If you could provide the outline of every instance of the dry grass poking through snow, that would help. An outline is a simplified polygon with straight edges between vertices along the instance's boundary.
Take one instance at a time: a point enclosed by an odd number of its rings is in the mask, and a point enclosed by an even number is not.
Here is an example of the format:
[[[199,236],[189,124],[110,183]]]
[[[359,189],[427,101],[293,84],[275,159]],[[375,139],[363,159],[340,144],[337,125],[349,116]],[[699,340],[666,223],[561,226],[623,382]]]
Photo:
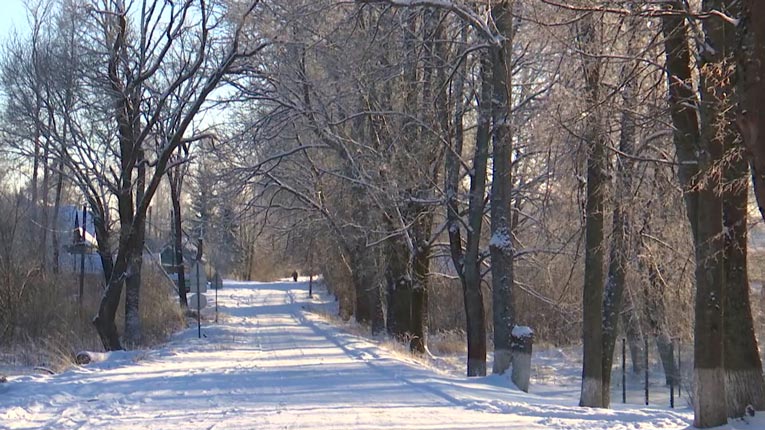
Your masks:
[[[18,268],[13,268],[14,272],[0,279],[0,373],[15,373],[21,371],[32,371],[36,368],[59,372],[75,365],[75,354],[80,350],[102,351],[102,347],[91,321],[97,310],[103,286],[103,280],[100,275],[86,275],[81,308],[78,303],[79,285],[77,274],[68,273],[56,275],[32,271],[23,272]],[[179,330],[185,323],[168,281],[150,265],[145,265],[141,295],[141,311],[143,342],[138,347],[152,346],[165,342],[171,334]],[[118,327],[122,332],[124,311],[121,306],[117,314]]]

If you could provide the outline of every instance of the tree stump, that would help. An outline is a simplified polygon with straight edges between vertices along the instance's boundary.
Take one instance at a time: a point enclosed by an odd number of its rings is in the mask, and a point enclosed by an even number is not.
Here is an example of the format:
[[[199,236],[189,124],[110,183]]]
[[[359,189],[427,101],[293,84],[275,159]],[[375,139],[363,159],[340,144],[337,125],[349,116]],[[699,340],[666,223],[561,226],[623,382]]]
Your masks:
[[[89,364],[93,361],[91,356],[89,352],[85,351],[80,351],[82,352],[77,353],[75,358],[76,364],[81,365],[85,365]]]
[[[512,381],[521,391],[528,392],[531,369],[531,360],[533,340],[533,330],[526,326],[515,326],[512,331],[511,336],[512,366]]]

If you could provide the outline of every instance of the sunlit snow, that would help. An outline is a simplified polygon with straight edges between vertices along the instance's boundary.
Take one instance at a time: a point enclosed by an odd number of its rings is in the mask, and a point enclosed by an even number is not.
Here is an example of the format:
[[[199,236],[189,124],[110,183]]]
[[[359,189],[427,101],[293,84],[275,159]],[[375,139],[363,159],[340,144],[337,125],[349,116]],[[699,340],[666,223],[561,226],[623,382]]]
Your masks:
[[[183,332],[162,349],[102,355],[93,364],[51,376],[16,376],[0,386],[0,429],[396,429],[685,429],[692,420],[692,412],[686,407],[675,412],[666,408],[615,405],[615,410],[599,410],[576,407],[578,399],[568,391],[542,390],[528,395],[517,390],[503,377],[470,378],[449,375],[395,354],[370,341],[348,334],[329,324],[308,309],[322,307],[323,298],[308,299],[306,282],[254,283],[226,282],[219,295],[221,312],[220,324],[205,323],[202,339],[196,339],[196,327]]]

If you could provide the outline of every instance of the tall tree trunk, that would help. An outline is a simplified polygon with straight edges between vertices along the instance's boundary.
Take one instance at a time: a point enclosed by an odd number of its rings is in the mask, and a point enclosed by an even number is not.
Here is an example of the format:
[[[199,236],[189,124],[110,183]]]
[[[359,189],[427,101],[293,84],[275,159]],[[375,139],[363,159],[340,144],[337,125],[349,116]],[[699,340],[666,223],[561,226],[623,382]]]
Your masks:
[[[632,162],[628,157],[634,153],[635,127],[634,114],[637,104],[636,87],[636,78],[630,75],[635,71],[625,67],[623,75],[627,77],[622,94],[623,104],[619,150],[626,156],[617,155],[617,190],[614,194],[613,222],[609,263],[603,298],[602,338],[603,344],[602,368],[603,386],[603,406],[608,407],[610,403],[610,386],[614,352],[618,329],[619,316],[621,312],[626,280],[626,271],[629,259],[628,253],[632,248],[629,243],[631,224],[626,198],[631,195],[633,171]],[[629,48],[627,56],[634,55]]]
[[[62,195],[64,174],[64,162],[62,158],[58,164],[54,201],[53,224],[54,227],[52,231],[53,260],[52,262],[53,268],[53,273],[58,274],[60,270],[60,249],[61,245],[59,240],[58,225]],[[64,130],[64,136],[66,133]]]
[[[145,243],[145,232],[146,224],[144,219],[130,226],[136,229],[134,240],[131,244],[133,247],[125,281],[125,340],[131,346],[140,344],[141,340],[140,295],[142,280],[143,251]],[[144,198],[146,175],[143,150],[138,150],[136,161],[137,174],[135,188],[135,202],[141,202]],[[135,215],[131,214],[130,221],[134,220]]]
[[[746,406],[751,405],[758,410],[765,410],[765,397],[762,365],[755,333],[750,301],[750,290],[747,272],[747,244],[748,164],[743,157],[725,157],[732,163],[725,169],[726,181],[732,188],[726,192],[723,201],[723,220],[726,233],[724,239],[724,272],[725,276],[724,317],[725,336],[724,357],[726,384],[726,393],[729,417],[739,417],[744,416]]]
[[[394,221],[400,218],[392,215],[389,222],[391,230],[409,229],[391,240],[391,246],[394,250],[389,259],[386,272],[388,298],[388,332],[401,339],[413,335],[413,303],[415,282],[414,275],[414,232],[404,225],[398,226]],[[418,102],[420,91],[418,77],[420,62],[418,51],[414,46],[418,32],[418,20],[422,12],[418,10],[408,10],[406,17],[406,31],[403,38],[405,68],[401,78],[404,89],[404,110],[407,116],[402,125],[405,151],[412,154],[420,141],[420,128],[415,118],[422,118],[424,111]],[[423,86],[423,101],[428,100],[432,74],[432,63],[427,62],[432,59],[433,42],[429,40],[424,43],[426,59],[421,82]],[[408,224],[418,217],[417,208],[409,205],[401,209],[400,224]],[[431,23],[430,19],[425,19],[426,26],[419,26],[419,30],[426,38]],[[411,196],[403,195],[399,199],[405,199]],[[394,187],[396,195],[401,192]]]
[[[371,250],[363,244],[358,245],[354,258],[352,256],[352,277],[355,294],[354,309],[354,314],[355,318],[358,323],[367,325],[372,322],[374,306],[373,295],[375,288],[374,288],[372,271],[374,265],[370,257]]]
[[[723,370],[723,309],[724,301],[722,257],[722,204],[719,195],[719,178],[708,178],[699,193],[699,204],[696,247],[696,292],[694,342],[694,426],[702,428],[718,426],[727,422],[725,403],[719,400],[725,396],[725,382]],[[706,153],[702,154],[702,169],[709,169],[714,162],[719,162],[723,152],[720,144],[707,136]]]
[[[758,410],[764,409],[763,396],[762,365],[752,324],[746,264],[746,223],[747,191],[741,189],[730,194],[724,203],[724,214],[726,225],[735,224],[732,236],[726,236],[726,270],[738,275],[738,280],[728,279],[725,305],[726,329],[725,360],[729,415],[738,416],[740,404],[748,402]],[[765,110],[762,106],[762,101],[765,97],[765,82],[762,78],[765,74],[765,1],[745,0],[741,4],[739,46],[736,51],[737,92],[740,109],[738,123],[749,158],[755,195],[761,215],[765,219],[765,134]],[[729,173],[736,177],[745,174],[743,166],[736,162]],[[736,337],[731,337],[729,330],[740,327]]]
[[[162,174],[170,158],[170,153],[166,153],[157,161],[157,169],[153,175],[151,181],[145,190],[142,200],[137,204],[135,209],[133,222],[121,230],[118,251],[104,292],[99,307],[97,314],[92,321],[106,351],[118,350],[122,348],[115,322],[115,318],[121,296],[123,286],[132,261],[136,258],[141,258],[144,237],[142,231],[145,226],[146,216],[149,203],[156,191],[162,178]],[[94,218],[100,225],[105,219],[103,212]],[[108,248],[99,246],[102,251]],[[124,200],[117,203],[124,204]],[[124,225],[123,219],[120,224]]]
[[[124,251],[130,248],[129,242],[131,236],[129,232],[120,233],[120,243],[117,256],[113,263],[108,264],[111,273],[107,278],[106,287],[100,303],[98,311],[93,321],[103,346],[106,351],[122,350],[123,348],[116,325],[115,319],[121,296],[126,274],[129,264],[129,255]],[[106,229],[101,226],[104,219],[102,215],[94,216],[97,233],[101,232],[106,233]],[[104,254],[108,249],[108,245],[102,246],[99,238],[99,249],[104,267],[105,276],[107,271]],[[109,261],[112,261],[109,254]],[[105,233],[104,237],[109,237]]]
[[[511,200],[512,182],[512,156],[513,146],[511,106],[512,94],[512,52],[513,30],[512,2],[504,1],[493,6],[491,12],[498,31],[504,39],[501,49],[492,48],[493,76],[493,143],[491,203],[491,239],[489,245],[491,256],[492,294],[494,337],[494,360],[492,372],[496,374],[503,374],[509,369],[512,358],[512,332],[515,321],[515,315],[513,291],[514,274],[513,261],[514,255]]]
[[[31,205],[30,210],[31,228],[30,232],[32,240],[37,241],[39,237],[38,225],[39,221],[39,176],[41,152],[41,146],[40,142],[41,136],[41,126],[39,118],[40,112],[40,98],[38,93],[37,97],[35,119],[35,129],[33,139],[33,162],[31,179],[30,184],[30,199]]]
[[[409,254],[406,245],[401,237],[395,237],[388,241],[388,251],[389,255],[386,267],[387,305],[387,330],[390,335],[399,339],[403,339],[410,330],[411,324],[411,280],[406,276]]]
[[[762,78],[765,74],[765,2],[754,0],[742,0],[741,26],[741,45],[737,51],[738,96],[740,101],[741,112],[737,121],[743,137],[743,142],[747,149],[749,154],[754,192],[761,216],[765,221],[765,108],[762,103],[765,98],[765,82]]]
[[[492,84],[492,67],[490,53],[481,53],[481,91],[478,109],[478,123],[476,131],[476,140],[473,158],[473,170],[470,185],[467,238],[462,269],[462,278],[466,319],[466,330],[468,347],[467,376],[484,376],[486,372],[486,333],[485,312],[481,287],[480,254],[480,241],[483,219],[490,135]]]
[[[91,210],[98,250],[103,272],[105,285],[108,285],[112,276],[114,263],[111,246],[111,236],[109,228],[109,222],[104,207],[99,202],[97,198],[89,195],[88,200]]]
[[[385,305],[385,282],[384,278],[378,277],[375,281],[373,295],[374,293],[373,302],[371,332],[374,335],[384,334],[386,330]]]
[[[694,425],[698,427],[711,427],[723,424],[727,421],[726,405],[718,400],[725,396],[725,381],[723,371],[723,328],[722,312],[723,306],[722,235],[722,205],[719,195],[719,178],[704,171],[708,177],[701,183],[697,183],[699,172],[717,162],[722,154],[722,143],[714,140],[713,124],[707,124],[702,140],[696,109],[697,104],[693,91],[687,23],[683,14],[685,4],[678,0],[666,6],[681,13],[663,15],[662,20],[668,77],[670,110],[675,131],[674,140],[679,165],[678,172],[679,180],[685,191],[686,210],[691,226],[696,252],[696,292],[694,341]],[[715,114],[711,107],[702,105],[700,110],[705,120],[701,123],[715,122]],[[706,82],[702,82],[702,96],[708,105],[712,90]],[[714,20],[704,20],[706,34],[712,30],[709,26]]]
[[[693,238],[696,237],[698,205],[698,193],[695,186],[695,179],[699,171],[696,155],[699,149],[700,133],[697,112],[697,102],[691,70],[691,54],[689,42],[689,28],[684,16],[684,1],[676,0],[668,4],[667,9],[676,13],[668,13],[662,16],[662,26],[668,84],[670,113],[674,130],[673,141],[678,162],[678,179],[683,188],[686,211]]]
[[[432,124],[432,130],[421,130],[419,135],[428,140],[423,161],[427,162],[427,175],[419,176],[415,198],[425,200],[431,198],[433,185],[438,182],[444,150],[438,136],[446,135],[449,123],[449,113],[446,89],[446,58],[448,54],[447,45],[444,41],[444,23],[442,10],[434,8],[425,13],[424,29],[426,39],[424,61],[424,76],[422,106],[421,112],[430,112],[429,107],[434,107],[432,115],[423,122]],[[410,344],[410,352],[423,353],[427,351],[429,282],[431,243],[430,245],[434,215],[433,209],[424,204],[413,201],[410,205],[410,210],[414,215],[411,231],[413,284],[411,301],[412,337]]]
[[[642,336],[642,332],[639,315],[634,305],[632,295],[627,287],[623,298],[625,310],[621,314],[622,322],[627,344],[630,354],[631,370],[634,375],[642,374],[644,368],[644,364],[645,360],[643,355],[644,343]]]
[[[587,167],[585,245],[585,267],[583,297],[583,364],[580,406],[603,407],[603,367],[602,312],[604,281],[604,214],[608,179],[607,174],[608,162],[599,110],[600,64],[596,56],[592,56],[598,42],[593,15],[589,14],[580,21],[580,43],[585,54],[582,59],[586,93],[585,97],[588,114],[585,125],[584,136],[587,152]]]
[[[50,207],[49,209],[50,187],[50,176],[51,170],[49,164],[51,141],[46,138],[43,148],[43,154],[41,162],[43,171],[43,178],[41,187],[42,197],[40,215],[41,236],[38,245],[39,252],[38,254],[41,260],[42,267],[47,271],[49,269],[48,265],[49,259],[48,238]]]
[[[180,199],[182,183],[182,176],[178,167],[175,167],[173,172],[168,171],[167,177],[170,186],[172,207],[173,229],[173,242],[175,265],[178,283],[178,294],[180,307],[184,311],[188,309],[188,302],[186,288],[186,281],[183,251],[183,243],[182,216]],[[251,259],[248,255],[248,271]]]
[[[697,216],[696,247],[696,290],[694,344],[694,425],[698,427],[712,427],[727,423],[726,404],[719,401],[725,394],[724,351],[724,331],[723,310],[725,302],[723,259],[724,246],[722,192],[719,165],[722,161],[727,128],[725,111],[727,107],[725,99],[728,89],[724,88],[727,71],[726,59],[727,33],[723,20],[705,20],[702,25],[706,38],[715,48],[702,51],[700,77],[701,101],[700,105],[701,147],[698,156],[701,175],[699,187],[699,204]],[[721,10],[722,2],[718,0],[704,0],[703,5],[704,10]]]
[[[476,142],[473,160],[473,171],[471,177],[468,213],[467,244],[463,249],[459,199],[461,165],[460,158],[463,150],[464,136],[463,120],[464,112],[464,80],[467,73],[463,63],[454,85],[456,101],[454,121],[454,144],[445,155],[445,182],[447,214],[447,227],[451,259],[460,280],[463,290],[466,319],[468,347],[467,376],[481,376],[486,374],[486,338],[485,315],[480,280],[479,242],[483,212],[489,139],[489,125],[491,116],[490,99],[492,95],[490,61],[485,53],[481,53],[481,86],[479,106],[478,126],[476,130]],[[464,27],[461,34],[461,40],[466,41],[467,31]]]
[[[413,228],[414,249],[413,264],[413,281],[411,299],[411,322],[412,338],[410,344],[410,352],[425,353],[427,348],[428,316],[428,278],[430,270],[430,248],[429,241],[432,228],[433,214],[426,209],[426,213],[420,215]]]
[[[386,241],[388,256],[386,260],[385,271],[387,309],[386,318],[386,329],[389,335],[402,341],[412,332],[411,318],[412,288],[411,251],[407,243],[409,233],[405,231]],[[403,38],[405,68],[401,76],[401,85],[403,86],[404,106],[406,117],[402,122],[401,127],[405,140],[404,145],[407,150],[415,145],[417,128],[412,118],[417,115],[417,80],[418,64],[417,53],[414,47],[417,29],[416,22],[417,12],[407,10],[406,21],[406,29]],[[393,90],[387,81],[380,95],[383,110],[392,110],[391,98]],[[392,232],[404,227],[397,224],[398,216],[385,216],[386,226]],[[377,121],[375,133],[379,135],[387,135],[383,121]],[[385,53],[385,49],[381,49],[381,63],[387,65],[389,61]],[[401,213],[404,222],[410,218],[409,213]],[[397,196],[398,192],[394,184],[391,195]]]
[[[134,249],[135,245],[132,242],[134,235],[129,234],[124,238],[125,242],[120,244],[120,248],[112,270],[112,275],[107,284],[104,294],[100,303],[98,312],[93,321],[103,346],[106,351],[120,350],[124,349],[120,340],[115,321],[116,314],[118,309],[126,274],[129,267],[129,260],[132,256],[129,250]]]

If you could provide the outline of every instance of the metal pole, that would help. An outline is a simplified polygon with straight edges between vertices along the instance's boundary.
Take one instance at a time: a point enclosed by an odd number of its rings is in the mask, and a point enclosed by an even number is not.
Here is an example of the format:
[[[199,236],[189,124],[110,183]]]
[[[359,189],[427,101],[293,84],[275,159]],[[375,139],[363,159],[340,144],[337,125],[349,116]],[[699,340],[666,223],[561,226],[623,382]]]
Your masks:
[[[218,320],[218,288],[219,290],[221,284],[220,279],[220,275],[216,272],[214,281],[215,283],[215,321],[217,324]]]
[[[86,233],[86,218],[87,214],[86,205],[83,205],[82,212],[82,222],[81,233],[82,243],[80,267],[79,286],[79,305],[81,308],[83,303],[84,287],[84,279],[85,257],[86,241],[85,237]]]
[[[201,338],[201,307],[200,284],[200,278],[199,267],[200,261],[198,258],[196,266],[196,276],[197,298],[196,296],[197,304],[197,311],[198,333],[198,338],[202,339]]]
[[[72,273],[77,274],[77,268],[76,247],[79,243],[81,233],[79,227],[79,213],[76,207],[74,211],[75,217],[74,224],[74,228],[72,236],[72,245],[73,247],[71,252],[73,264]],[[78,299],[79,302],[79,296]]]
[[[624,337],[622,340],[622,399],[623,403],[626,403],[626,340]]]
[[[312,237],[310,244],[310,249],[308,250],[309,254],[309,298],[312,298],[312,290],[313,268],[313,245],[314,241]]]
[[[681,394],[681,384],[682,380],[681,363],[681,344],[678,340],[678,362],[677,369],[676,374],[677,372],[678,378],[677,390],[678,398]]]
[[[674,409],[674,390],[675,374],[674,376],[675,370],[673,365],[672,368],[672,373],[669,378],[670,386],[670,407]],[[672,341],[670,345],[670,356],[674,358],[674,341]]]
[[[203,251],[203,224],[200,232],[200,236],[197,243],[196,268],[197,297],[197,311],[198,333],[198,338],[202,339],[201,338],[201,302],[200,279],[200,267],[202,259]]]
[[[648,347],[648,337],[646,336],[644,340],[645,352],[645,404],[649,406],[649,367],[648,369],[649,361],[648,356],[649,352]]]

